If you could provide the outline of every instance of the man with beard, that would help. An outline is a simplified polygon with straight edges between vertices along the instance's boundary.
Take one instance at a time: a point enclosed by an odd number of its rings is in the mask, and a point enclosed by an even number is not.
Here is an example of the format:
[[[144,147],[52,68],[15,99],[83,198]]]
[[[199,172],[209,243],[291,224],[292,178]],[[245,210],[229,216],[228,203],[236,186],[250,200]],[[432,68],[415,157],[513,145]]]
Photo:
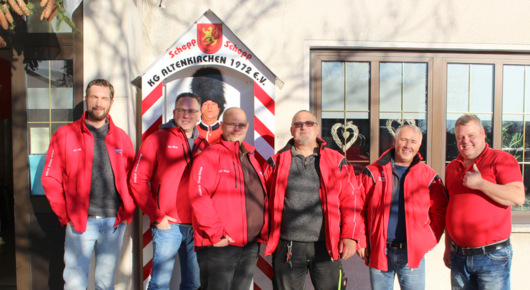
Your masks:
[[[114,89],[111,83],[102,79],[95,79],[88,84],[85,98],[87,111],[79,120],[59,128],[52,137],[47,154],[44,171],[41,179],[44,190],[52,208],[62,225],[66,226],[64,259],[65,265],[63,276],[65,282],[64,289],[86,289],[92,253],[95,249],[95,286],[99,289],[114,288],[113,282],[117,261],[119,256],[126,224],[132,220],[135,204],[129,192],[127,184],[127,175],[134,159],[134,150],[129,136],[121,129],[116,127],[108,114],[113,103]]]

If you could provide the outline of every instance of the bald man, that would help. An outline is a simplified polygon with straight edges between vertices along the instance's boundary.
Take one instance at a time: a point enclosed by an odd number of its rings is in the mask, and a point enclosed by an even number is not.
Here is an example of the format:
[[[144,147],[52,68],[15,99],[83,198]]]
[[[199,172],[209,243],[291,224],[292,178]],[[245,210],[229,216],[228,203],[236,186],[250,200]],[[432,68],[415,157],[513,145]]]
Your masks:
[[[193,224],[196,250],[200,271],[201,289],[249,289],[259,253],[259,242],[264,242],[263,238],[266,237],[265,210],[266,191],[263,175],[258,162],[253,155],[254,148],[243,141],[246,135],[249,125],[244,111],[238,108],[231,108],[225,111],[221,124],[223,132],[221,141],[207,148],[195,161],[192,168],[189,193],[193,211]]]

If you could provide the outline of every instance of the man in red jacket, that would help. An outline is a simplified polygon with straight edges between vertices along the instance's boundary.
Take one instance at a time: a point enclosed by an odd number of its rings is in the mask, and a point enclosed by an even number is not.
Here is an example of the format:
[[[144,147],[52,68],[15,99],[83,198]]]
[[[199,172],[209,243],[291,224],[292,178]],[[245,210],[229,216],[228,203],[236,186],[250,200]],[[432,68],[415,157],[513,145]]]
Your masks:
[[[205,139],[199,136],[195,126],[199,119],[200,96],[190,93],[182,93],[177,97],[173,114],[173,118],[144,140],[138,153],[129,183],[134,197],[142,211],[150,217],[153,237],[153,259],[151,277],[148,289],[169,289],[170,282],[176,255],[179,254],[181,273],[180,289],[196,289],[200,286],[199,273],[196,255],[194,251],[193,232],[191,222],[191,208],[188,192],[189,171],[193,160],[208,144]]]
[[[134,161],[134,150],[130,139],[124,131],[116,127],[108,114],[113,103],[114,89],[111,83],[102,79],[95,79],[88,84],[85,98],[87,110],[80,119],[70,124],[60,127],[52,137],[47,154],[44,171],[41,179],[44,190],[52,208],[62,225],[66,226],[64,259],[65,267],[63,275],[65,282],[64,289],[86,289],[92,253],[95,249],[95,286],[99,289],[113,289],[114,285],[113,281],[117,262],[120,252],[126,224],[131,221],[135,206],[127,185],[127,175]]]
[[[393,289],[395,275],[397,274],[401,289],[425,289],[425,262],[424,255],[436,245],[440,239],[445,227],[445,214],[448,200],[441,179],[434,170],[421,161],[421,156],[418,152],[422,139],[422,131],[414,125],[405,125],[398,128],[393,141],[395,146],[383,153],[377,161],[365,168],[359,178],[361,185],[361,203],[363,207],[359,217],[361,225],[359,229],[359,248],[357,252],[370,268],[371,289],[380,290]]]
[[[265,215],[266,209],[266,191],[262,172],[258,163],[253,154],[254,148],[243,141],[246,135],[249,125],[244,111],[238,108],[230,108],[224,113],[221,125],[223,130],[222,141],[209,147],[196,159],[192,167],[190,183],[190,195],[193,211],[193,226],[195,233],[195,243],[200,270],[201,290],[210,289],[237,289],[248,290],[251,283],[259,252],[258,242],[263,242],[267,228]]]
[[[340,259],[347,259],[355,254],[356,244],[354,239],[356,199],[354,193],[356,182],[353,169],[343,155],[336,151],[325,147],[325,141],[317,137],[321,130],[314,115],[308,111],[303,110],[295,114],[292,120],[291,133],[293,137],[284,148],[270,158],[265,168],[265,174],[270,197],[269,203],[270,231],[265,254],[273,254],[273,267],[274,271],[273,284],[274,289],[305,289],[305,278],[309,269],[314,289],[341,289],[345,282]]]

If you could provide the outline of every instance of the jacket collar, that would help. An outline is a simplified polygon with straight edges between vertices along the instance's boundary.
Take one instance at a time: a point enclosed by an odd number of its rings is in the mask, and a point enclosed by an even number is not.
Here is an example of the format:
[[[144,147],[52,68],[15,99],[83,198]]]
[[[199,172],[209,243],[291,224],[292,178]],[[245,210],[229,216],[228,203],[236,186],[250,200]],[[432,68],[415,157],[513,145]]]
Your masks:
[[[84,133],[90,133],[90,131],[87,126],[86,119],[87,112],[85,111],[82,115],[80,119],[78,121],[80,122],[81,130]],[[105,117],[108,119],[109,129],[107,134],[111,134],[112,133],[115,126],[110,115],[110,114]]]
[[[200,128],[207,131],[212,131],[216,130],[220,128],[220,122],[218,121],[212,125],[208,125],[203,123],[202,120],[198,124]]]
[[[282,153],[286,151],[291,151],[294,146],[294,138],[291,138],[288,142],[285,147],[281,149],[278,153]],[[328,143],[326,141],[318,137],[316,139],[319,149],[319,153],[320,152],[326,147],[324,146]]]
[[[222,135],[221,138],[218,144],[220,144],[229,150],[233,151],[237,149],[239,152],[239,145],[240,147],[239,141],[226,141]],[[243,141],[242,145],[244,146],[247,151],[252,154],[255,150],[255,147],[254,147],[247,143]],[[237,146],[236,144],[237,142]]]

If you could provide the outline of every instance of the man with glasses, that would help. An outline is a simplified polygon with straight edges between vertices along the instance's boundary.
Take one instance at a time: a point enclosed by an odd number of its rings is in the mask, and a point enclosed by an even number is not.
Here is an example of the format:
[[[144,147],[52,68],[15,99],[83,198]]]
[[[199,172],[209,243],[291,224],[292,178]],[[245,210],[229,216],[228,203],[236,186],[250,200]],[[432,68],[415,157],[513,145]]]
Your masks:
[[[511,206],[521,206],[525,200],[525,190],[518,161],[510,154],[500,150],[491,149],[486,142],[486,134],[480,119],[475,114],[465,114],[458,118],[455,124],[455,136],[460,155],[446,167],[445,181],[449,196],[446,220],[447,226],[444,259],[445,265],[451,269],[451,279],[452,289],[510,289],[510,272],[513,253],[510,240],[512,222],[511,215]]]
[[[259,253],[259,244],[266,236],[266,228],[265,207],[266,193],[263,175],[258,162],[253,155],[254,148],[243,141],[246,135],[249,125],[244,111],[238,108],[229,108],[224,114],[221,124],[223,131],[222,140],[206,149],[195,161],[192,168],[190,183],[190,197],[193,210],[193,225],[195,233],[195,245],[200,268],[201,290],[212,289],[233,289],[249,290]]]
[[[315,289],[338,289],[345,284],[340,258],[347,259],[355,254],[356,244],[354,237],[356,200],[355,196],[356,180],[352,167],[341,153],[325,147],[325,141],[317,137],[321,130],[314,115],[308,111],[303,110],[295,114],[292,120],[291,129],[292,138],[284,148],[270,158],[264,170],[270,197],[269,202],[269,210],[270,234],[265,251],[266,255],[272,254],[274,271],[273,284],[274,289],[305,289],[305,279],[308,269]]]
[[[425,254],[437,245],[445,229],[445,213],[447,205],[447,198],[441,178],[433,169],[421,161],[423,157],[418,153],[422,140],[422,132],[416,125],[403,125],[397,129],[393,142],[394,146],[386,151],[372,164],[365,167],[359,178],[361,189],[360,201],[363,206],[359,216],[360,229],[358,254],[369,267],[371,285],[373,290],[392,290],[396,274],[402,290],[425,289]]]
[[[192,93],[183,93],[177,96],[173,113],[173,119],[160,126],[160,129],[144,140],[138,153],[129,182],[134,197],[141,210],[150,217],[153,239],[153,258],[151,278],[147,289],[169,289],[170,282],[177,253],[180,261],[181,276],[180,289],[198,289],[200,285],[199,270],[194,249],[191,208],[188,192],[189,172],[194,158],[208,146],[207,141],[198,135],[196,124],[200,117],[199,107],[200,97]]]

